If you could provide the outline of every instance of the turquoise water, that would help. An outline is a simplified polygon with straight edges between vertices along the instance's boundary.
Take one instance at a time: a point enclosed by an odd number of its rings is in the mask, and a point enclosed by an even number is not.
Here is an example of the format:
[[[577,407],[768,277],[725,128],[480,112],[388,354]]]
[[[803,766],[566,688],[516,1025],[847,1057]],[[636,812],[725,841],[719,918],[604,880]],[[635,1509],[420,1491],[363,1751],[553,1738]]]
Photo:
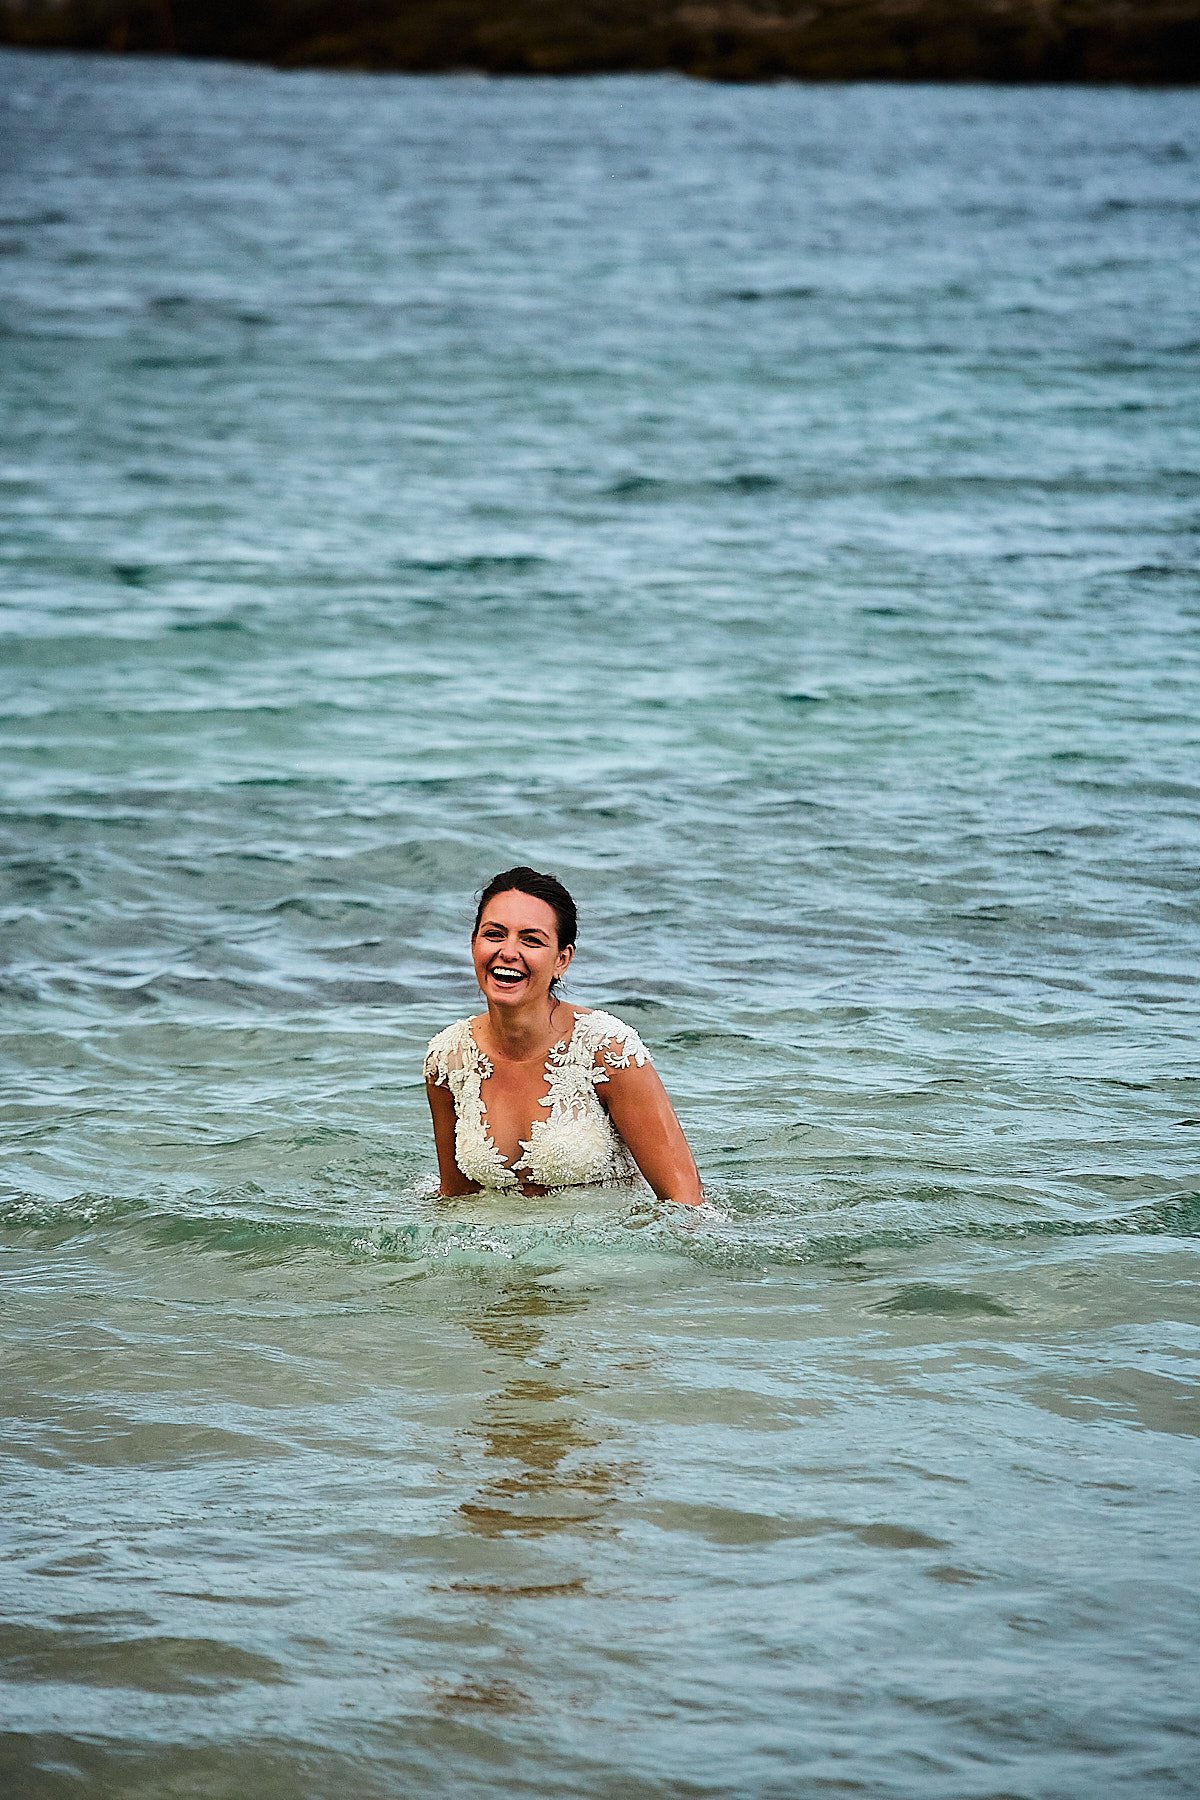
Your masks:
[[[0,1563],[0,1787],[15,1800],[557,1795],[575,1800],[848,1794],[944,1800],[1197,1794],[1198,910],[1198,114],[1185,93],[698,86],[667,78],[564,82],[392,79],[7,54],[0,58],[3,891],[3,1559]],[[602,1193],[436,1205],[419,1055],[430,1033],[474,1006],[466,939],[475,888],[517,858],[557,870],[578,894],[583,926],[569,997],[626,1016],[655,1050],[725,1222],[700,1224]]]

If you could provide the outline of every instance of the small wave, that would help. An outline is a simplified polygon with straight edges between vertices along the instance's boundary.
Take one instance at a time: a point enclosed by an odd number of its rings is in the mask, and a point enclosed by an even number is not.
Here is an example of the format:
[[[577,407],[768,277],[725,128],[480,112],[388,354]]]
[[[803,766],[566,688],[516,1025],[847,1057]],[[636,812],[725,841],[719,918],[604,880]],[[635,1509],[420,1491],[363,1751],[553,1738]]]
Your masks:
[[[910,1314],[939,1317],[1016,1317],[1012,1309],[987,1295],[925,1283],[904,1285],[895,1294],[870,1309],[875,1313],[886,1315]]]
[[[1139,215],[1170,214],[1189,216],[1200,210],[1200,198],[1188,195],[1172,196],[1154,196],[1138,195],[1109,197],[1090,208],[1086,216],[1093,221],[1102,221],[1107,217],[1128,213],[1135,213]]]
[[[1191,573],[1183,563],[1148,563],[1131,567],[1122,572],[1127,579],[1144,581],[1177,579]]]
[[[398,566],[407,570],[418,570],[436,573],[466,573],[505,570],[517,572],[545,565],[550,560],[541,554],[524,552],[502,553],[498,552],[427,558],[413,557],[400,559]]]
[[[390,1008],[414,1004],[424,997],[422,990],[411,984],[363,975],[325,979],[310,975],[285,980],[270,974],[246,974],[239,978],[202,972],[167,971],[131,981],[124,973],[101,971],[83,978],[67,975],[45,985],[47,993],[56,986],[64,992],[80,994],[95,990],[111,995],[139,995],[147,1004],[169,1000],[232,1009],[254,1008],[275,1013],[289,1013],[301,1008],[322,1012],[347,1007]]]
[[[226,633],[249,634],[257,629],[242,618],[223,615],[222,616],[187,618],[171,623],[167,628],[170,632],[182,634],[213,633]]]
[[[822,289],[811,285],[789,285],[771,288],[763,288],[750,286],[725,290],[718,294],[718,299],[747,304],[766,302],[806,301],[820,297]]]
[[[10,860],[3,873],[12,897],[20,899],[38,898],[65,888],[75,890],[83,889],[84,883],[77,873],[60,862],[51,859],[32,856]]]
[[[42,209],[32,212],[7,213],[0,216],[0,227],[23,227],[34,228],[53,227],[70,223],[70,215],[57,209]]]
[[[669,1014],[671,1009],[668,1003],[656,997],[635,993],[613,996],[611,1005],[623,1014],[627,1010],[634,1010],[649,1014]]]
[[[220,323],[234,323],[249,326],[268,326],[277,322],[275,316],[260,309],[254,309],[216,297],[175,292],[170,292],[149,297],[145,304],[145,310],[153,316],[186,322],[190,326],[210,320]]]
[[[603,491],[608,497],[630,499],[717,493],[749,495],[777,490],[785,485],[776,477],[761,471],[735,471],[727,475],[688,481],[635,473],[612,481]]]
[[[674,1048],[685,1048],[704,1047],[711,1049],[734,1046],[739,1048],[747,1044],[753,1045],[757,1040],[749,1033],[725,1029],[697,1027],[677,1030],[668,1034],[663,1042]]]
[[[131,1238],[146,1250],[179,1250],[251,1260],[257,1266],[281,1265],[315,1253],[344,1264],[366,1261],[396,1263],[408,1276],[450,1274],[529,1279],[562,1276],[584,1281],[614,1274],[634,1277],[671,1262],[740,1274],[844,1264],[870,1253],[914,1251],[947,1239],[998,1245],[1030,1239],[1200,1237],[1200,1191],[1169,1197],[1127,1211],[1088,1218],[1047,1218],[1012,1221],[948,1220],[938,1225],[859,1228],[807,1230],[804,1216],[735,1206],[732,1218],[661,1205],[649,1199],[617,1200],[601,1189],[556,1196],[526,1203],[523,1217],[511,1217],[512,1200],[437,1203],[426,1197],[381,1197],[373,1216],[336,1221],[270,1210],[258,1188],[243,1190],[237,1210],[201,1198],[194,1208],[87,1191],[63,1202],[19,1194],[0,1204],[0,1237],[50,1248],[80,1239]],[[889,1310],[994,1312],[999,1305],[983,1296],[912,1286],[888,1303]]]

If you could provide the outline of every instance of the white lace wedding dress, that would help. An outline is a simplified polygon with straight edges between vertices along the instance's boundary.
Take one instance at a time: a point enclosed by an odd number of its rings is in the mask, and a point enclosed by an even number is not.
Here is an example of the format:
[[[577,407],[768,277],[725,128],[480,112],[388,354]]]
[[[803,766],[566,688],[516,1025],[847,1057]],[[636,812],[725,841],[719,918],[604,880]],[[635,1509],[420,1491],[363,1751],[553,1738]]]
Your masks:
[[[455,1159],[462,1174],[481,1188],[513,1190],[529,1184],[550,1189],[582,1185],[638,1182],[637,1167],[598,1097],[597,1088],[609,1080],[608,1070],[644,1065],[650,1058],[637,1033],[611,1014],[597,1010],[577,1013],[571,1033],[550,1048],[545,1067],[547,1090],[541,1103],[549,1116],[533,1120],[529,1139],[520,1143],[521,1156],[507,1164],[491,1138],[481,1086],[493,1073],[492,1065],[475,1040],[469,1018],[455,1023],[430,1040],[424,1066],[426,1079],[450,1089],[456,1113]]]

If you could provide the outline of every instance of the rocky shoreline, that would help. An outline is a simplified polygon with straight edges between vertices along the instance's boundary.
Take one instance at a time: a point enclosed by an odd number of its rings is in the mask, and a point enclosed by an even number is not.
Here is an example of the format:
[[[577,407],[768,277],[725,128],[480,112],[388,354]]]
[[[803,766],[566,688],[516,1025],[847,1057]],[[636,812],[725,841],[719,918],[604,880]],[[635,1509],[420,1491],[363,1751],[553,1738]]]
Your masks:
[[[475,70],[497,74],[567,75],[666,70],[723,81],[829,80],[1190,85],[1200,82],[1200,0],[244,0],[0,0],[0,41],[29,47],[184,55],[270,62],[284,66],[420,72]]]

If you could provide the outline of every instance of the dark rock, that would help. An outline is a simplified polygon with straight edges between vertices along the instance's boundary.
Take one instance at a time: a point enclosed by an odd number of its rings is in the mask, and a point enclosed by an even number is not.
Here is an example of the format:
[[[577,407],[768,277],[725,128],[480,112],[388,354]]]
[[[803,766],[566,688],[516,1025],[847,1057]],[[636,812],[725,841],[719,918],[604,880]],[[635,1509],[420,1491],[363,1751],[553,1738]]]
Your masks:
[[[1200,80],[1200,0],[0,0],[0,41],[29,46],[214,56],[306,66],[408,71],[472,68],[488,72],[550,75],[673,69],[714,81],[863,80],[1014,82],[1077,82],[1191,85]]]

